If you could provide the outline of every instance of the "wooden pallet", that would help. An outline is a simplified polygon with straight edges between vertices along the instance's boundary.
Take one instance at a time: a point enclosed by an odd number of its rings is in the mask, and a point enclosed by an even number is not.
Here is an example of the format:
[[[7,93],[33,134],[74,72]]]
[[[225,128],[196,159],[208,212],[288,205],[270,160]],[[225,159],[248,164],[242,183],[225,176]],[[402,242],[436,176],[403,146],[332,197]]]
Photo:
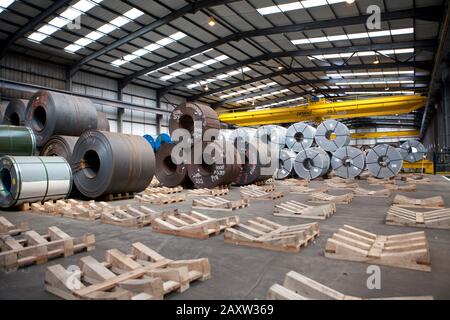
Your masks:
[[[417,188],[415,184],[411,184],[399,185],[392,183],[382,185],[387,189],[392,191],[407,192],[414,192],[418,189]]]
[[[244,186],[240,188],[245,188],[253,190],[261,191],[266,192],[272,192],[276,190],[276,188],[274,184],[259,185],[253,184],[252,185]]]
[[[67,218],[82,220],[92,221],[100,218],[101,214],[105,209],[96,202],[94,200],[90,201],[80,201],[72,199],[67,200],[49,201],[42,203],[33,203],[31,207],[34,213],[53,216],[63,216]]]
[[[136,208],[130,205],[123,207],[116,207],[111,210],[106,210],[102,213],[101,218],[101,223],[109,224],[122,227],[131,228],[142,228],[151,224],[153,220],[163,215],[163,214],[176,213],[178,210],[173,210],[169,212],[158,212],[144,206],[141,206]]]
[[[333,203],[328,204],[319,206],[311,206],[295,201],[289,201],[287,202],[276,205],[275,204],[274,213],[275,216],[288,217],[295,217],[307,219],[317,219],[324,220],[328,218],[336,212],[336,205]]]
[[[407,182],[428,184],[431,183],[431,178],[425,176],[421,174],[410,174],[406,175],[402,175],[401,177],[401,180]]]
[[[197,199],[192,200],[192,207],[196,209],[210,210],[217,211],[231,211],[247,207],[249,206],[249,199],[243,199],[232,201],[219,197],[207,197],[209,198]]]
[[[221,196],[226,195],[229,193],[229,189],[228,186],[221,186],[223,187],[218,187],[210,189],[208,188],[199,189],[189,190],[189,195],[194,196]]]
[[[344,183],[331,181],[327,181],[326,183],[330,188],[337,189],[355,189],[359,187],[358,183],[352,182],[354,183]]]
[[[350,204],[352,201],[354,196],[353,193],[350,193],[343,195],[336,196],[325,193],[319,192],[315,193],[313,193],[309,195],[309,197],[310,201],[314,202],[325,203],[331,202],[337,204]]]
[[[328,192],[328,187],[324,185],[323,185],[318,188],[312,188],[301,186],[295,186],[290,188],[290,192],[296,194],[309,194],[319,192]]]
[[[239,223],[239,218],[236,216],[221,218],[213,218],[195,211],[190,211],[192,212],[184,213],[166,214],[153,220],[152,223],[152,230],[156,232],[191,238],[202,239],[206,239],[212,235],[218,235],[222,231]]]
[[[352,185],[357,182],[353,179],[347,179],[339,177],[333,177],[327,181],[330,182],[341,184],[347,184]]]
[[[16,270],[20,267],[36,264],[41,264],[45,263],[50,259],[62,256],[67,257],[84,250],[90,251],[95,248],[95,235],[88,235],[78,238],[71,237],[58,228],[54,226],[48,228],[48,233],[42,236],[33,230],[27,231],[22,234],[24,238],[20,239],[7,235],[0,237],[0,268],[7,271]]]
[[[240,194],[241,198],[245,199],[260,200],[273,200],[278,199],[284,197],[284,196],[283,192],[276,191],[270,192],[268,192],[252,188],[246,187],[241,187],[240,190]]]
[[[23,222],[21,223],[17,226],[13,224],[8,220],[4,217],[0,216],[0,236],[7,235],[13,236],[21,234],[29,230],[30,230],[29,224],[27,222]]]
[[[160,187],[161,185],[160,181],[156,178],[154,177],[151,182],[149,186],[147,187]]]
[[[277,182],[279,185],[288,186],[307,186],[310,184],[310,180],[303,180],[291,178],[289,179],[282,180]]]
[[[275,284],[268,289],[267,298],[269,300],[433,300],[432,296],[401,297],[369,299],[346,295],[302,275],[294,271],[291,271],[286,274],[283,285]]]
[[[270,179],[259,181],[257,181],[253,184],[257,186],[269,185],[274,184],[274,179],[270,178]]]
[[[186,196],[184,195],[177,195],[173,194],[169,195],[165,194],[145,194],[143,195],[137,195],[136,194],[135,199],[142,203],[161,205],[175,203],[182,202],[186,200]]]
[[[170,194],[179,193],[183,191],[183,187],[182,186],[179,186],[171,188],[167,187],[150,187],[145,189],[144,192],[146,194]]]
[[[431,265],[430,252],[427,239],[424,232],[419,232],[388,236],[381,236],[374,234],[346,225],[326,241],[325,256],[333,259],[362,262],[401,268],[431,272]]]
[[[367,180],[369,184],[374,185],[381,185],[390,184],[394,184],[396,183],[395,180],[389,179],[381,179],[373,177],[368,177]]]
[[[375,190],[369,190],[362,188],[356,188],[358,189],[354,189],[353,192],[355,197],[363,197],[382,198],[386,198],[391,196],[391,192],[389,189]]]
[[[318,224],[316,223],[288,226],[284,226],[263,218],[258,217],[253,220],[250,220],[245,223],[239,223],[236,227],[226,229],[224,233],[224,239],[225,243],[259,248],[277,251],[298,253],[302,247],[305,247],[317,237],[320,233]]]
[[[434,197],[420,199],[412,198],[400,195],[396,195],[394,199],[393,204],[399,206],[412,208],[416,207],[425,208],[441,208],[445,207],[445,204],[443,199],[442,196],[438,196]]]
[[[68,300],[86,299],[91,300],[147,300],[162,299],[166,295],[172,292],[183,292],[189,289],[190,283],[197,280],[204,281],[211,277],[210,261],[206,258],[174,261],[164,257],[141,243],[134,243],[128,255],[116,249],[106,251],[105,262],[100,262],[90,256],[80,259],[79,271],[75,273],[69,269],[65,269],[62,265],[55,265],[48,268],[45,277],[45,290],[61,298]]]
[[[414,211],[401,207],[395,206],[391,206],[387,214],[386,220],[386,224],[391,225],[395,225],[413,227],[431,228],[440,229],[450,229],[450,208],[446,208],[440,209],[424,212],[418,212]]]
[[[104,195],[98,198],[100,199],[97,200],[106,201],[113,201],[126,200],[133,199],[137,193],[133,192],[131,193],[125,192],[127,193],[116,193]]]

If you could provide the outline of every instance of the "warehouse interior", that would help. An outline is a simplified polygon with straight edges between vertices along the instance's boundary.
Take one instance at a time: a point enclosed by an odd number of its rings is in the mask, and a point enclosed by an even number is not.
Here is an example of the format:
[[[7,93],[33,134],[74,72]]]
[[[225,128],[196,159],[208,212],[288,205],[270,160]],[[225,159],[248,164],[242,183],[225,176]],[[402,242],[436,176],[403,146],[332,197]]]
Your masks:
[[[450,3],[446,0],[224,0],[0,0],[0,270],[0,300],[24,300],[85,299],[186,300],[423,299],[450,300]],[[212,163],[175,163],[174,153],[182,144],[174,138],[178,129],[189,135],[188,161],[195,157],[194,149],[218,148]],[[368,284],[374,266],[379,275],[373,287]],[[198,142],[207,130],[214,131],[214,139]],[[259,159],[266,150],[272,158],[268,165]],[[252,145],[257,149],[256,163],[251,163]]]

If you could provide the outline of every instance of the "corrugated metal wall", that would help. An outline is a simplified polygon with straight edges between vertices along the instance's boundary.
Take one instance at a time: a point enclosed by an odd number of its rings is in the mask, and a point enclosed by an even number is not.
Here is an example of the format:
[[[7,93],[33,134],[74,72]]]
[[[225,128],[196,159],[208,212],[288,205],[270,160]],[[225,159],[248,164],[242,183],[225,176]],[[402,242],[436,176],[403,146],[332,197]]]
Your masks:
[[[65,67],[36,60],[32,58],[18,55],[7,55],[2,59],[0,69],[0,78],[63,90],[65,89]],[[73,79],[73,83],[72,90],[77,93],[91,95],[109,99],[118,100],[118,95],[117,91],[118,84],[116,80],[98,75],[82,72],[78,72]],[[155,114],[151,112],[133,111],[126,109],[123,118],[123,132],[129,134],[140,135],[147,134],[156,135],[157,131],[156,118]],[[156,107],[156,92],[148,88],[134,85],[129,85],[124,90],[123,101],[141,106]],[[117,109],[109,105],[96,105],[98,110],[106,113],[108,117],[112,131],[117,131]],[[174,105],[184,102],[184,99],[175,96],[167,95],[161,103],[161,108],[167,110],[172,110]],[[0,101],[15,98],[29,98],[30,94],[21,94],[10,90],[6,90],[0,93]],[[163,116],[161,123],[160,132],[168,132],[168,116]]]

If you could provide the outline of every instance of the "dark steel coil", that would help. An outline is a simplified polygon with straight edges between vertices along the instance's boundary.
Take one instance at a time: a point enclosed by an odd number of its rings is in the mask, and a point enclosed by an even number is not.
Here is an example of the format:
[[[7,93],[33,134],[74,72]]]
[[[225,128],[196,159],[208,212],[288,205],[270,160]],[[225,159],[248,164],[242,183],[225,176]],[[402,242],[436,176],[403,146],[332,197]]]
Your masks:
[[[30,128],[26,127],[13,126],[7,125],[0,125],[0,156],[6,155],[19,156],[29,156],[34,155],[36,148],[36,143],[35,136],[33,132]]]
[[[109,121],[106,114],[102,112],[97,112],[97,130],[104,131],[110,131],[110,126]]]
[[[191,163],[187,165],[188,174],[190,179],[196,188],[213,188],[222,185],[230,184],[236,179],[240,172],[239,159],[238,161],[239,156],[234,146],[230,143],[223,143],[217,141],[208,143],[202,152],[195,153],[194,150],[195,147],[191,149]],[[209,159],[207,155],[213,148],[217,151],[212,154],[213,158]],[[228,157],[233,159],[227,159],[227,153]]]
[[[175,146],[174,144],[162,144],[159,150],[155,153],[156,163],[156,167],[155,176],[162,186],[169,187],[174,187],[182,185],[184,186],[189,179],[187,170],[186,165],[182,164],[178,165],[172,161],[172,151]]]
[[[240,186],[252,184],[256,182],[263,181],[271,178],[275,172],[277,165],[272,174],[264,173],[264,169],[269,167],[271,163],[268,163],[264,160],[265,156],[269,154],[268,145],[261,143],[259,143],[257,149],[255,144],[247,144],[245,148],[241,148],[238,152],[242,160],[242,164],[240,167],[240,171],[234,182],[236,185]],[[257,154],[256,155],[256,161],[251,161],[251,148],[253,148]]]
[[[8,125],[20,126],[24,126],[25,122],[26,112],[28,102],[27,100],[15,99],[10,102],[6,108],[3,117],[3,124]]]
[[[38,147],[43,146],[52,136],[56,135],[79,136],[84,132],[91,129],[97,129],[97,112],[93,103],[88,99],[64,94],[46,91],[37,91],[29,102],[27,108],[25,121],[26,125],[32,128],[35,133]]]
[[[40,153],[41,156],[59,156],[64,158],[70,162],[76,142],[78,141],[78,137],[66,136],[52,136],[49,141],[45,144]]]
[[[142,192],[150,183],[155,173],[155,155],[150,145],[143,137],[95,130],[90,130],[81,135],[75,146],[71,161],[74,177],[74,182],[80,193],[86,197],[94,199],[108,194]]]
[[[207,130],[212,129],[217,130],[217,132],[211,133],[217,137],[218,135],[218,131],[220,129],[220,122],[217,114],[213,109],[206,105],[197,103],[191,103],[187,102],[178,106],[172,111],[169,121],[169,129],[171,136],[172,136],[176,129],[183,129],[187,130],[195,141],[199,141],[203,138],[202,131],[203,135]]]

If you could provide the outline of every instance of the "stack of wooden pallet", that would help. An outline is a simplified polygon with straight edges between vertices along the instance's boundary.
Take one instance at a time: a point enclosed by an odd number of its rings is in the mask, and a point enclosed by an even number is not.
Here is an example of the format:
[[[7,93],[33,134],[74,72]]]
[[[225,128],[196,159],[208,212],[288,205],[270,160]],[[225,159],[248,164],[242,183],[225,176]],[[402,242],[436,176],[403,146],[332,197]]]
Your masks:
[[[386,198],[391,196],[391,192],[389,189],[375,190],[369,190],[362,188],[356,188],[358,189],[354,189],[353,192],[355,197],[365,197],[382,198]]]
[[[384,187],[385,188],[392,191],[407,192],[414,192],[418,189],[417,188],[415,184],[409,184],[399,185],[395,183],[396,182],[392,180],[391,179],[392,183],[387,183],[383,185]]]
[[[218,211],[231,211],[247,207],[249,206],[249,199],[243,199],[232,201],[219,197],[207,197],[209,198],[197,199],[192,200],[192,207],[198,209]]]
[[[224,235],[225,243],[261,248],[271,250],[287,252],[299,252],[302,247],[305,247],[319,235],[319,227],[317,223],[288,226],[284,226],[263,218],[258,217],[245,223],[238,224],[236,228],[226,228]]]
[[[171,194],[178,193],[183,191],[183,187],[182,186],[179,186],[171,188],[167,187],[149,187],[145,189],[144,193],[147,194]]]
[[[186,197],[185,195],[167,194],[157,193],[153,193],[155,194],[151,194],[137,195],[136,194],[135,199],[142,203],[160,205],[175,203],[185,201]]]
[[[133,243],[130,254],[126,254],[116,249],[106,251],[104,262],[100,262],[90,256],[80,259],[79,270],[74,272],[59,265],[55,265],[48,268],[45,277],[45,289],[51,293],[66,300],[82,299],[95,300],[147,300],[162,299],[166,295],[174,291],[183,292],[189,289],[190,283],[197,280],[205,281],[211,277],[210,263],[207,258],[174,261],[164,257],[141,243]]]
[[[311,206],[295,201],[290,201],[276,205],[275,204],[274,214],[275,216],[288,217],[294,217],[308,219],[317,219],[324,220],[328,218],[336,212],[336,207],[335,203],[332,203],[320,206]]]
[[[208,188],[199,189],[189,190],[189,195],[194,196],[221,196],[226,195],[229,193],[229,189],[228,186],[220,186],[218,187],[210,189]]]
[[[91,201],[80,201],[72,199],[67,200],[49,201],[42,203],[33,203],[31,206],[32,211],[36,213],[48,215],[59,216],[63,216],[69,218],[81,220],[85,220],[92,221],[100,218],[101,214],[106,209],[93,200]]]

